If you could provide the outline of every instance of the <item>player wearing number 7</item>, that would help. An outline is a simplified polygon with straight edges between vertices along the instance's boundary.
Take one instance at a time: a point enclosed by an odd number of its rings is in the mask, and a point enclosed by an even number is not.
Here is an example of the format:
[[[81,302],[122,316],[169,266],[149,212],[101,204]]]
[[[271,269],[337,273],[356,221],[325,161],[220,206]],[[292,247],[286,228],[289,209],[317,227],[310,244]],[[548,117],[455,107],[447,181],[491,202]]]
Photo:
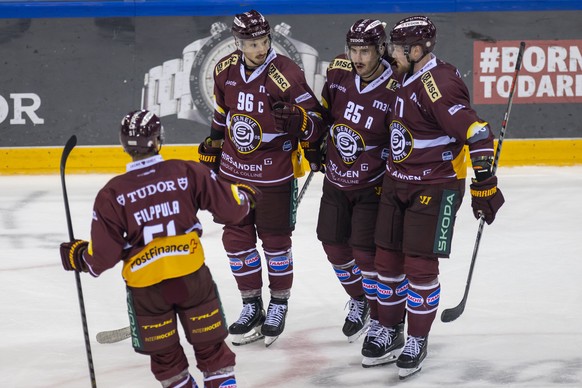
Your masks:
[[[122,261],[122,274],[126,283],[128,312],[132,336],[132,344],[136,352],[150,356],[152,373],[163,387],[197,387],[188,370],[188,361],[180,343],[177,318],[179,319],[187,339],[194,349],[197,365],[204,375],[204,387],[237,386],[234,374],[235,356],[224,341],[228,334],[216,286],[208,268],[204,263],[204,253],[200,241],[202,226],[197,217],[198,210],[208,210],[224,222],[236,223],[248,214],[260,194],[251,185],[238,186],[220,180],[214,172],[197,162],[178,160],[164,160],[159,153],[163,139],[163,129],[157,116],[144,110],[128,113],[121,122],[120,139],[124,149],[134,160],[127,165],[126,173],[113,178],[99,192],[95,200],[91,228],[91,242],[77,240],[61,244],[60,250],[63,267],[67,270],[87,272],[96,277]]]
[[[398,336],[404,311],[407,310],[407,339],[402,352],[397,360],[400,378],[404,378],[419,371],[426,356],[428,336],[439,305],[440,285],[438,278],[439,258],[449,258],[455,217],[465,191],[466,159],[471,159],[475,177],[470,185],[473,211],[477,218],[482,215],[488,224],[492,223],[504,200],[492,169],[494,136],[487,122],[483,121],[471,107],[469,92],[457,68],[440,60],[432,53],[436,42],[436,28],[430,19],[424,16],[404,18],[394,26],[390,34],[389,52],[396,62],[396,73],[401,85],[397,90],[395,101],[391,108],[389,129],[390,133],[391,151],[386,166],[376,226],[376,266],[379,274],[377,284],[380,322]]]

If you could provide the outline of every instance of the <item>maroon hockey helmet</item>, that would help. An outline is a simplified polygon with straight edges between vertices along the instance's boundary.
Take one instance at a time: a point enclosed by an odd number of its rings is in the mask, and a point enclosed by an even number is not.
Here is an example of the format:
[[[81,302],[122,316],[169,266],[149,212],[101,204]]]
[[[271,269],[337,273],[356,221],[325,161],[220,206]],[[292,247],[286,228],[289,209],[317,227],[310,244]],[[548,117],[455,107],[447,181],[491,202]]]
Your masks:
[[[262,14],[255,10],[250,10],[250,11],[240,14],[235,15],[235,16],[231,30],[234,36],[239,39],[255,39],[270,35],[270,26],[268,22]]]
[[[384,25],[381,21],[372,19],[360,19],[351,26],[346,36],[346,42],[348,47],[355,46],[372,46],[380,47],[386,42],[387,36],[385,30]]]
[[[163,142],[163,128],[158,117],[153,113],[146,110],[138,110],[129,113],[122,119],[120,131],[120,141],[126,153],[132,156],[154,154],[158,152]],[[155,139],[159,139],[156,144]]]
[[[422,46],[425,53],[432,52],[436,43],[436,27],[428,17],[424,16],[412,16],[397,22],[390,33],[390,41],[392,45],[407,46],[419,45]]]

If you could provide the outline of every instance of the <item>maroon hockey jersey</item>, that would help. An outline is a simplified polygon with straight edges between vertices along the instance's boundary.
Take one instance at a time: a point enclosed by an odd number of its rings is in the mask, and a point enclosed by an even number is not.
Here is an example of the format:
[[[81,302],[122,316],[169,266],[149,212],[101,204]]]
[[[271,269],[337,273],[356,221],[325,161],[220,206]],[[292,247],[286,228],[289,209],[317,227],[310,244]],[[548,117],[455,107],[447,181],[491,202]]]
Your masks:
[[[236,51],[218,61],[214,73],[214,85],[215,108],[212,126],[212,130],[226,133],[222,152],[220,170],[220,175],[235,181],[247,181],[259,186],[279,185],[293,179],[293,158],[297,159],[298,139],[285,133],[278,132],[275,128],[275,121],[271,113],[273,104],[280,101],[299,105],[312,115],[321,115],[321,107],[305,79],[303,71],[289,58],[279,55],[271,48],[264,64],[260,66],[249,75],[245,74],[242,52]],[[312,120],[313,126],[308,131],[302,140],[312,141],[320,137],[324,129],[322,120]]]
[[[392,76],[393,72],[388,62],[382,61],[386,69],[375,81],[363,86],[359,75],[352,69],[351,61],[343,54],[334,59],[328,67],[326,83],[322,91],[322,102],[328,113],[327,117],[330,122],[330,126],[327,143],[326,166],[326,179],[342,190],[356,189],[373,185],[380,181],[384,174],[389,151],[389,134],[387,126],[389,108],[394,99],[398,83]]]
[[[390,118],[391,155],[387,164],[387,173],[394,179],[402,181],[438,183],[465,178],[467,166],[466,144],[472,157],[493,155],[493,136],[486,122],[480,119],[471,106],[469,92],[457,69],[453,66],[433,57],[425,66],[411,77],[403,80],[401,86],[397,91]]]
[[[201,262],[184,267],[183,258],[172,262],[172,255],[189,255],[199,261],[203,258],[197,237],[202,234],[202,227],[197,216],[198,210],[208,210],[225,222],[237,222],[250,212],[247,201],[241,202],[231,184],[218,179],[217,175],[204,166],[192,161],[172,160],[164,161],[160,155],[128,164],[127,172],[110,180],[99,192],[95,200],[91,228],[91,242],[88,254],[83,255],[91,274],[97,276],[124,259],[124,276],[131,286],[126,275],[132,272],[126,265],[131,258],[134,274],[129,276],[135,280],[138,270],[149,265],[157,271],[143,270],[149,279],[138,278],[135,284],[143,286],[151,284],[151,278],[178,273],[188,268],[196,268]],[[164,242],[155,246],[156,241]],[[164,267],[164,260],[169,264]]]

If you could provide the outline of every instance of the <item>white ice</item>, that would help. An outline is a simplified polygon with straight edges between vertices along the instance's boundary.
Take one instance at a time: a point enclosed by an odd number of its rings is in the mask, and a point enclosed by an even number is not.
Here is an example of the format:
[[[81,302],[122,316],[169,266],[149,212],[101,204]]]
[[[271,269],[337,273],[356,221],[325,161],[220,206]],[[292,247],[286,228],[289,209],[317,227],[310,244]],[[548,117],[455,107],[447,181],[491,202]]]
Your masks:
[[[294,244],[295,279],[285,333],[269,349],[258,343],[233,348],[237,355],[236,374],[239,388],[298,387],[478,387],[582,387],[582,188],[582,167],[519,167],[499,169],[500,186],[507,200],[493,225],[485,225],[466,310],[459,320],[443,324],[437,316],[430,336],[429,353],[421,373],[403,382],[399,382],[395,365],[364,369],[360,365],[361,339],[349,345],[341,332],[348,297],[340,286],[315,235],[315,230],[322,179],[321,173],[313,180],[299,208]],[[62,269],[58,252],[58,244],[69,239],[59,175],[45,176],[0,176],[0,336],[0,387],[90,387],[90,382],[74,274]],[[106,345],[96,343],[96,332],[127,326],[124,288],[119,265],[97,279],[81,274],[96,381],[99,387],[159,387],[150,372],[148,358],[133,352],[129,341]],[[455,306],[462,298],[478,224],[471,214],[468,192],[457,219],[451,259],[441,261],[441,310]],[[205,230],[202,239],[209,265],[218,284],[228,322],[234,321],[240,312],[241,302],[221,244],[221,231],[208,214],[201,212]],[[67,184],[75,238],[88,239],[92,205],[96,191],[109,180],[110,175],[68,175]],[[191,347],[181,340],[191,362],[190,371],[200,384],[203,378],[196,368]]]

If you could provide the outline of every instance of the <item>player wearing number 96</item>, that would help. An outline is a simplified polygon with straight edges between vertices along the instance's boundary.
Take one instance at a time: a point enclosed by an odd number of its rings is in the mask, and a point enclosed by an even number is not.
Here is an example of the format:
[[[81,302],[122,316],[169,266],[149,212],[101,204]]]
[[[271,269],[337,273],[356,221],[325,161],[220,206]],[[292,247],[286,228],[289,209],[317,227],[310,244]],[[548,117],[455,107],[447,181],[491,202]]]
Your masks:
[[[238,49],[218,61],[214,69],[214,89],[215,109],[209,136],[199,147],[200,160],[228,181],[256,185],[264,194],[252,213],[237,225],[225,225],[222,239],[243,303],[242,315],[229,327],[235,345],[242,345],[266,337],[265,344],[269,345],[283,332],[293,277],[293,263],[291,237],[295,224],[298,170],[298,143],[317,143],[324,132],[321,106],[308,85],[302,70],[293,60],[275,51],[272,45],[270,24],[256,9],[235,16],[231,29]],[[262,242],[269,280],[270,302],[265,316],[262,299],[262,262],[257,247],[257,236]],[[313,170],[319,170],[321,159],[310,160]]]
[[[128,113],[121,122],[120,140],[124,149],[132,158],[125,173],[111,179],[98,193],[94,203],[90,243],[79,240],[61,244],[61,257],[64,269],[90,273],[94,277],[122,262],[122,275],[126,283],[128,310],[132,336],[132,344],[136,352],[150,356],[152,373],[164,387],[197,386],[188,370],[188,361],[180,344],[176,318],[179,317],[188,341],[194,348],[197,365],[203,374],[205,387],[217,387],[226,382],[232,386],[236,384],[234,375],[235,355],[224,341],[228,334],[215,284],[208,268],[204,263],[204,253],[200,241],[202,226],[197,216],[198,210],[209,210],[216,218],[228,223],[237,223],[247,215],[261,193],[251,185],[240,187],[219,179],[215,173],[199,163],[181,160],[164,160],[159,153],[163,140],[163,128],[156,114],[144,110]]]

